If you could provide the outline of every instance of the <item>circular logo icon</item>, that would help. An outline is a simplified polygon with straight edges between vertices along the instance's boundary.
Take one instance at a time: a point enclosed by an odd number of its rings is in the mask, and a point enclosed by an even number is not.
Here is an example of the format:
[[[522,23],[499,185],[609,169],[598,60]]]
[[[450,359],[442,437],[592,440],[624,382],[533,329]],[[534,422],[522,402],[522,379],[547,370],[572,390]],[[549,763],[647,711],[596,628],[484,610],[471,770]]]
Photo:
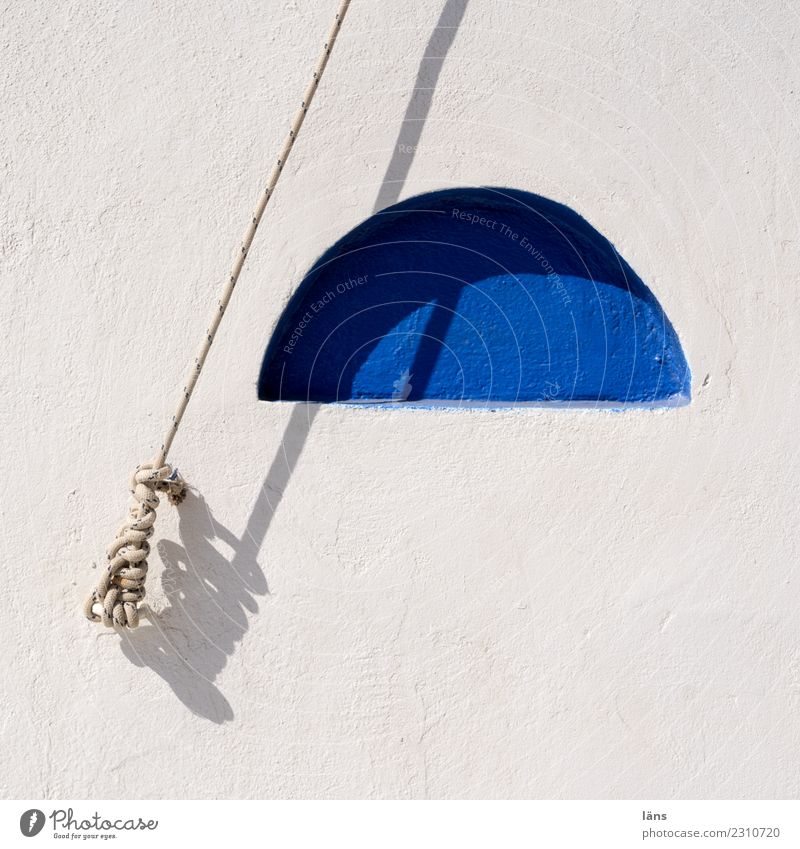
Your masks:
[[[30,837],[38,835],[44,827],[45,821],[45,814],[40,810],[35,808],[25,811],[20,818],[20,829],[23,835]]]

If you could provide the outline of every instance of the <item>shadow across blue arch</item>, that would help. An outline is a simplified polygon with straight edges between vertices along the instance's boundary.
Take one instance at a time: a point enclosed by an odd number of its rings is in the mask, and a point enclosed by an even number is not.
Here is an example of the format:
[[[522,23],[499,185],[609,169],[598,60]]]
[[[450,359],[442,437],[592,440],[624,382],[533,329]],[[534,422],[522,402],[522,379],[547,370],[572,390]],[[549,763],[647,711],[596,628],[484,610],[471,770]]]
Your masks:
[[[690,401],[690,373],[676,333],[652,293],[604,236],[570,208],[538,195],[507,188],[452,188],[420,195],[388,207],[356,227],[322,255],[307,274],[280,319],[265,354],[259,381],[259,399],[268,400],[497,407],[530,404],[673,406]]]

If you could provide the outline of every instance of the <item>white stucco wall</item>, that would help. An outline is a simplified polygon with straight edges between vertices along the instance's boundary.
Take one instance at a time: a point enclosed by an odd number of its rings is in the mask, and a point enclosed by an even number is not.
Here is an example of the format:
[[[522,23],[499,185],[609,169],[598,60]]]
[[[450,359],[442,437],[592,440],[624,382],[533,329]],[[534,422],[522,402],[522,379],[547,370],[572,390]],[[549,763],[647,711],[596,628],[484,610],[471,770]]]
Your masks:
[[[609,238],[653,290],[679,333],[695,379],[690,407],[650,412],[297,409],[257,402],[255,383],[268,335],[303,272],[322,250],[373,211],[390,161],[423,55],[445,2],[396,3],[355,0],[317,100],[253,251],[171,456],[198,491],[180,512],[162,505],[148,587],[157,620],[123,636],[88,624],[78,609],[126,509],[128,472],[155,449],[216,294],[336,4],[303,2],[21,2],[3,10],[0,426],[6,494],[1,503],[4,595],[1,793],[13,797],[788,797],[798,795],[799,716],[797,441],[798,366],[797,143],[800,19],[787,2],[469,1],[438,79],[416,149],[395,175],[400,197],[451,185],[506,184],[570,204]]]

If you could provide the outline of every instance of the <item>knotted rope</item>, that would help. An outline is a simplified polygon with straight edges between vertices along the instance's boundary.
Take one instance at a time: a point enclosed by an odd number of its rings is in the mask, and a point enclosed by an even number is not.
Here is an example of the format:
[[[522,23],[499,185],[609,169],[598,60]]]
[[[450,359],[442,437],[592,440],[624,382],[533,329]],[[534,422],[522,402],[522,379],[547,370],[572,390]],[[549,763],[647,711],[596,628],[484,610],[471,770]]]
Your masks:
[[[131,479],[131,493],[136,503],[130,508],[128,521],[122,526],[107,553],[108,565],[98,585],[85,602],[84,611],[88,619],[110,626],[115,625],[134,628],[139,625],[138,605],[145,596],[144,584],[147,572],[147,560],[150,550],[149,539],[153,533],[159,499],[155,492],[166,492],[171,503],[178,505],[186,495],[186,483],[166,464],[157,468],[148,463],[137,468]],[[93,609],[96,604],[100,607],[99,615]]]
[[[134,628],[139,624],[138,603],[144,598],[149,540],[153,533],[159,499],[156,492],[166,492],[172,504],[179,504],[186,495],[186,484],[165,461],[233,292],[264,212],[296,140],[321,79],[351,0],[342,0],[306,90],[256,208],[246,230],[232,269],[224,285],[201,345],[182,389],[176,409],[158,453],[152,463],[139,465],[132,476],[131,491],[135,502],[130,508],[128,521],[123,525],[108,551],[108,564],[98,584],[84,604],[84,614],[91,621]]]

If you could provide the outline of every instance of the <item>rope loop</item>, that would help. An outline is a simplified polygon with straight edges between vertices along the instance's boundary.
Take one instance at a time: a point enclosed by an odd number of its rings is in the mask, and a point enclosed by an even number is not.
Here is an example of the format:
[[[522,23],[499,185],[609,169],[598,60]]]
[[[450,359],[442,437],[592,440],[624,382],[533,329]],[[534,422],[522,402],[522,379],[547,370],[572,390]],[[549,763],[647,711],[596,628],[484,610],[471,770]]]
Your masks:
[[[116,626],[134,628],[139,624],[138,605],[145,596],[145,582],[148,566],[147,561],[150,551],[149,539],[153,534],[157,508],[160,502],[157,492],[166,493],[168,500],[176,506],[186,497],[186,483],[168,463],[157,467],[149,463],[138,466],[131,477],[130,488],[133,499],[127,520],[122,526],[107,551],[108,563],[96,587],[84,603],[84,613],[90,621],[101,622],[108,627]]]

